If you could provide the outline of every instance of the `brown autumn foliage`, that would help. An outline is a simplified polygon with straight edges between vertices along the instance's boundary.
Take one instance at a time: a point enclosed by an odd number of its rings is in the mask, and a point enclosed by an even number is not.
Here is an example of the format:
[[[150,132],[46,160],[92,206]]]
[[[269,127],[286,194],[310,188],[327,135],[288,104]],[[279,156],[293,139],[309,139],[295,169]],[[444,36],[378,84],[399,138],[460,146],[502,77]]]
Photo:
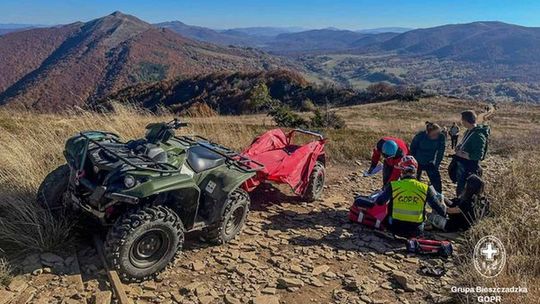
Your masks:
[[[84,23],[80,22],[68,25],[46,29],[35,29],[7,34],[0,37],[0,71],[0,104],[10,104],[17,107],[36,109],[49,112],[62,110],[74,106],[82,106],[91,101],[102,98],[115,91],[130,85],[173,78],[180,75],[194,75],[233,70],[252,71],[263,70],[282,65],[279,59],[259,51],[240,48],[221,47],[188,39],[166,29],[159,29],[132,16],[117,12],[110,15]]]

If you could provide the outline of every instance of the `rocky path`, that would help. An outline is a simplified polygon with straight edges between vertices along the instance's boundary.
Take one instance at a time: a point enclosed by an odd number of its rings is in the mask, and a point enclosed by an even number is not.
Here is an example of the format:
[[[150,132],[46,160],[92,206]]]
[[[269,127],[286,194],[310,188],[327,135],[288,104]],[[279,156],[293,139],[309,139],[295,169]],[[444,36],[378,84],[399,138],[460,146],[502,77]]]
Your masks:
[[[266,185],[252,193],[253,202],[246,226],[239,237],[231,243],[220,246],[209,246],[199,241],[199,235],[189,235],[183,254],[155,280],[126,286],[128,297],[135,303],[250,303],[263,304],[286,303],[443,303],[447,301],[452,279],[456,277],[452,264],[452,258],[446,260],[408,254],[403,243],[389,238],[385,235],[348,221],[347,213],[355,193],[368,194],[380,187],[381,176],[361,177],[360,172],[368,166],[367,160],[328,167],[326,188],[321,200],[310,204],[299,201],[288,188]],[[96,253],[89,242],[79,244],[80,250],[61,257],[50,253],[32,255],[25,258],[21,265],[22,274],[14,278],[7,288],[0,287],[0,304],[51,303],[110,303],[112,296],[106,274]],[[486,161],[486,179],[489,183],[497,174],[490,168],[504,168],[503,159],[492,157]],[[431,277],[421,273],[425,267],[445,269],[443,277]],[[443,191],[451,197],[454,188],[446,178]],[[454,248],[459,252],[459,236]],[[447,168],[447,159],[441,168]]]

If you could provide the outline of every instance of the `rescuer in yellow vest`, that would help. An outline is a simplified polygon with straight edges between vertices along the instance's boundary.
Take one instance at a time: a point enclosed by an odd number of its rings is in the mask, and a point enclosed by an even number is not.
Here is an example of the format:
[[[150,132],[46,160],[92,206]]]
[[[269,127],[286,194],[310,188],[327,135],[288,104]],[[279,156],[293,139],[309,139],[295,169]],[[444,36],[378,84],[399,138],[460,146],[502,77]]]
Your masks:
[[[424,225],[426,202],[432,208],[434,212],[442,216],[446,216],[446,208],[441,195],[436,192],[433,187],[419,181],[415,177],[417,172],[418,166],[416,159],[412,156],[408,155],[403,157],[398,167],[401,171],[401,176],[399,180],[393,181],[386,185],[381,194],[374,203],[381,205],[388,203],[389,206],[388,227],[390,231],[396,234],[404,236],[417,236],[422,234]]]

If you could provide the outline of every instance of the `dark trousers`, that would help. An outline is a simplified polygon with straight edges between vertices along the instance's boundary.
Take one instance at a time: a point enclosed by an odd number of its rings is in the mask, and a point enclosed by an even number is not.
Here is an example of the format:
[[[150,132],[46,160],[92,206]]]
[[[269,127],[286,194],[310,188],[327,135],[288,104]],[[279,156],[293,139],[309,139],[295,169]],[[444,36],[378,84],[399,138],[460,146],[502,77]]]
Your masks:
[[[451,135],[451,148],[454,149],[457,145],[458,140],[459,136],[460,135]]]
[[[387,219],[388,230],[392,233],[399,236],[407,238],[414,237],[419,237],[423,236],[424,232],[424,223],[411,223],[397,220],[393,219],[389,216]]]
[[[424,170],[427,174],[431,184],[438,193],[442,193],[442,183],[439,168],[432,164],[419,164],[419,165],[417,173],[417,179],[421,181],[422,174]]]
[[[473,174],[477,174],[478,176],[482,176],[482,169],[478,161],[467,160],[465,159],[460,159],[457,163],[456,174],[457,182],[456,193],[456,197],[460,197],[465,187],[466,181],[469,176]]]

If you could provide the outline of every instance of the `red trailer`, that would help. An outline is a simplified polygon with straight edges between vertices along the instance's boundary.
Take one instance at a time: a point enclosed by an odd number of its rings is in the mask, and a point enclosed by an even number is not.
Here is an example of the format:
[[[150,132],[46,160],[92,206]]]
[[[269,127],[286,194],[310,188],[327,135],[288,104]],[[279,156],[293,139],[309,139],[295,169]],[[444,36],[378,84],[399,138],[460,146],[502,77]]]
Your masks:
[[[241,155],[264,165],[264,169],[258,171],[256,176],[249,180],[244,185],[247,191],[253,190],[260,184],[267,181],[271,182],[288,184],[296,194],[308,201],[313,201],[319,198],[324,187],[325,177],[325,139],[322,134],[306,130],[296,129],[286,133],[281,129],[274,129],[264,133],[257,137],[247,149]],[[305,134],[315,139],[302,145],[295,144],[295,138],[297,134]]]

